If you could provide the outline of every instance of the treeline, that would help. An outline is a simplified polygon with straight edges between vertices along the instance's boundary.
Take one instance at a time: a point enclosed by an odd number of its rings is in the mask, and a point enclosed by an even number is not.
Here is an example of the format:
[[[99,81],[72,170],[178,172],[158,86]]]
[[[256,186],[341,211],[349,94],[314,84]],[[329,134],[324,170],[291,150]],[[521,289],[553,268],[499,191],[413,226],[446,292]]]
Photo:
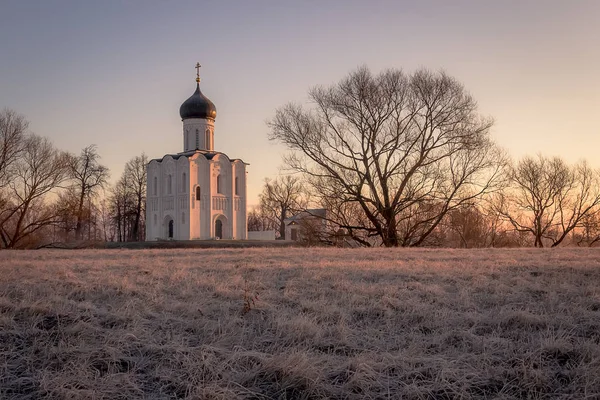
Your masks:
[[[135,157],[128,162],[122,175],[114,186],[108,185],[109,171],[102,163],[95,145],[86,146],[78,155],[56,149],[47,138],[28,132],[28,123],[25,117],[8,108],[0,112],[0,248],[32,248],[55,245],[59,243],[89,241],[133,241],[144,240],[146,181],[146,169],[147,158],[144,154]]]
[[[476,102],[460,83],[443,72],[436,73],[423,69],[410,74],[392,68],[374,76],[366,67],[361,67],[334,85],[315,87],[309,91],[310,104],[308,108],[292,103],[279,108],[269,123],[271,139],[286,145],[290,152],[284,157],[284,169],[293,175],[266,182],[259,207],[249,213],[250,229],[275,229],[284,237],[283,221],[292,214],[317,208],[327,210],[326,223],[315,230],[314,218],[303,218],[310,222],[303,239],[311,241],[312,234],[327,242],[369,246],[451,246],[456,247],[594,245],[600,241],[600,173],[585,162],[570,165],[560,158],[539,155],[514,161],[491,138],[492,119],[478,114]]]
[[[396,227],[401,236],[400,246],[460,247],[465,248],[504,247],[529,247],[588,246],[600,245],[600,172],[593,169],[584,161],[571,165],[558,157],[551,158],[539,155],[533,157],[525,157],[517,162],[510,162],[504,166],[502,188],[447,210],[443,202],[424,202],[419,205],[420,210],[407,216],[401,214],[397,218],[405,223]],[[261,192],[259,205],[248,211],[248,231],[275,230],[279,239],[286,239],[285,220],[298,214],[311,216],[311,210],[322,208],[328,211],[324,223],[314,224],[322,216],[296,221],[301,232],[300,240],[310,244],[319,243],[339,245],[380,246],[383,242],[375,227],[356,203],[335,198],[325,198],[312,187],[311,183],[300,176],[281,175],[274,179],[267,179]],[[439,218],[439,223],[427,234],[422,242],[416,244],[405,240],[411,237],[410,226],[428,222]]]
[[[286,145],[290,152],[284,157],[284,168],[288,174],[265,182],[258,206],[248,212],[248,230],[276,230],[279,238],[285,238],[288,218],[301,212],[304,217],[293,220],[300,240],[350,246],[551,247],[566,245],[589,246],[600,244],[600,172],[583,161],[571,165],[559,157],[529,156],[515,161],[493,141],[490,132],[494,120],[479,114],[476,102],[461,83],[444,73],[421,69],[411,74],[393,68],[375,75],[362,66],[336,84],[310,89],[310,108],[293,103],[278,108],[269,123],[269,138]],[[0,113],[0,248],[37,247],[72,241],[144,241],[147,157],[143,154],[129,160],[121,177],[113,187],[108,186],[109,171],[102,163],[94,145],[87,146],[77,155],[57,150],[47,139],[27,132],[26,119],[9,109]]]

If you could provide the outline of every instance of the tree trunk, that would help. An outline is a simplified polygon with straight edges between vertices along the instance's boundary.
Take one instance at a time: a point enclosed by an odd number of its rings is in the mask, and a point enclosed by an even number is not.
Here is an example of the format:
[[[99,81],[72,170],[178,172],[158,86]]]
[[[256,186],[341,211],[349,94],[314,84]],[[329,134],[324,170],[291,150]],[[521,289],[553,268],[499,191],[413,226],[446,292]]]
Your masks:
[[[16,224],[14,233],[11,238],[9,238],[8,248],[14,248],[19,240],[21,239],[20,234],[21,236],[21,232],[20,232],[23,221],[26,214],[29,208],[30,202],[28,199],[23,205],[22,211],[18,219]]]
[[[399,247],[399,241],[396,223],[396,219],[394,213],[386,211],[385,213],[386,214],[382,213],[385,217],[386,222],[386,226],[382,236],[383,240],[384,247]]]
[[[284,220],[286,219],[287,215],[287,211],[286,207],[281,206],[280,224],[279,229],[280,238],[283,240],[287,239],[286,238],[285,235],[286,228],[285,230],[285,225]]]
[[[77,240],[81,239],[82,227],[83,211],[83,207],[85,196],[85,186],[83,185],[82,184],[78,207],[77,215],[77,219],[75,235]]]
[[[132,228],[132,234],[133,240],[138,241],[139,241],[139,231],[141,215],[141,209],[142,199],[140,195],[138,195],[138,199],[136,206],[136,211],[134,224]]]

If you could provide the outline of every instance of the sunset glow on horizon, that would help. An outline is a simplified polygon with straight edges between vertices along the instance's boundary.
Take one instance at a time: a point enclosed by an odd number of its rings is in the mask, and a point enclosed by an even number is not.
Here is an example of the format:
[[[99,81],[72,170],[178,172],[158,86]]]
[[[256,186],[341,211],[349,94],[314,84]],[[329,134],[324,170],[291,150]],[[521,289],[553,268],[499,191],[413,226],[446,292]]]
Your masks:
[[[495,118],[491,136],[515,158],[540,153],[549,156],[560,156],[571,163],[585,158],[594,168],[600,168],[600,45],[600,1],[452,1],[378,1],[284,2],[268,1],[246,2],[151,1],[145,2],[84,2],[55,0],[46,2],[6,1],[0,7],[0,108],[8,107],[27,117],[32,132],[49,138],[58,148],[76,153],[89,144],[96,144],[103,163],[110,168],[112,182],[119,178],[127,161],[143,152],[151,159],[182,151],[182,127],[178,109],[196,88],[196,61],[202,65],[200,72],[202,92],[216,104],[215,149],[248,162],[249,205],[256,204],[264,178],[277,175],[284,147],[268,141],[266,122],[274,116],[275,109],[289,102],[305,103],[311,86],[334,84],[360,65],[366,65],[375,73],[390,67],[413,71],[421,66],[436,71],[442,69],[462,83],[478,102],[481,114]]]

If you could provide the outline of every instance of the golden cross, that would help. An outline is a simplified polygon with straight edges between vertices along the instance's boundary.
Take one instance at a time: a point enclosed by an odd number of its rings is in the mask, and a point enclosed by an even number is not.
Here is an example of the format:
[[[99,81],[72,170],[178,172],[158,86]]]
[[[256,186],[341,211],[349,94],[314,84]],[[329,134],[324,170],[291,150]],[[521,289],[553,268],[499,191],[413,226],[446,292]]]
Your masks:
[[[195,67],[197,70],[197,75],[196,82],[199,83],[200,81],[199,72],[201,65],[197,62],[196,66]]]

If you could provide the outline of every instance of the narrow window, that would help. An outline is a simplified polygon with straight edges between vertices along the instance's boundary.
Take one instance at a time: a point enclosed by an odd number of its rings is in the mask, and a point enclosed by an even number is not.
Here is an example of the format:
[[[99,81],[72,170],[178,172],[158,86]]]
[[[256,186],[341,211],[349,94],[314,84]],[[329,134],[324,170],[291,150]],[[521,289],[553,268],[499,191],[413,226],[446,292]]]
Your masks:
[[[238,177],[235,177],[235,195],[238,195],[239,194],[238,189]]]
[[[156,197],[158,191],[157,190],[157,177],[155,176],[153,181],[154,185],[153,193]]]
[[[182,213],[182,224],[185,224],[186,220],[185,222],[185,213]]]
[[[209,150],[211,149],[210,142],[210,130],[208,129],[207,128],[205,132],[206,140],[206,146],[205,146],[207,150]]]
[[[154,224],[156,227],[157,223],[157,216],[158,215],[154,214]]]
[[[168,175],[167,182],[167,194],[171,194],[172,192],[172,176],[170,175]]]
[[[186,189],[187,179],[185,171],[182,176],[182,192],[185,193],[186,191]]]
[[[196,138],[195,136],[196,142],[196,149],[199,149],[200,148],[199,135],[199,131],[200,130],[196,129]]]
[[[201,191],[200,187],[198,186],[197,188],[196,186],[196,190],[195,197],[197,201],[200,201]]]
[[[222,193],[221,190],[221,176],[219,175],[218,174],[216,182],[217,184],[217,193]]]

